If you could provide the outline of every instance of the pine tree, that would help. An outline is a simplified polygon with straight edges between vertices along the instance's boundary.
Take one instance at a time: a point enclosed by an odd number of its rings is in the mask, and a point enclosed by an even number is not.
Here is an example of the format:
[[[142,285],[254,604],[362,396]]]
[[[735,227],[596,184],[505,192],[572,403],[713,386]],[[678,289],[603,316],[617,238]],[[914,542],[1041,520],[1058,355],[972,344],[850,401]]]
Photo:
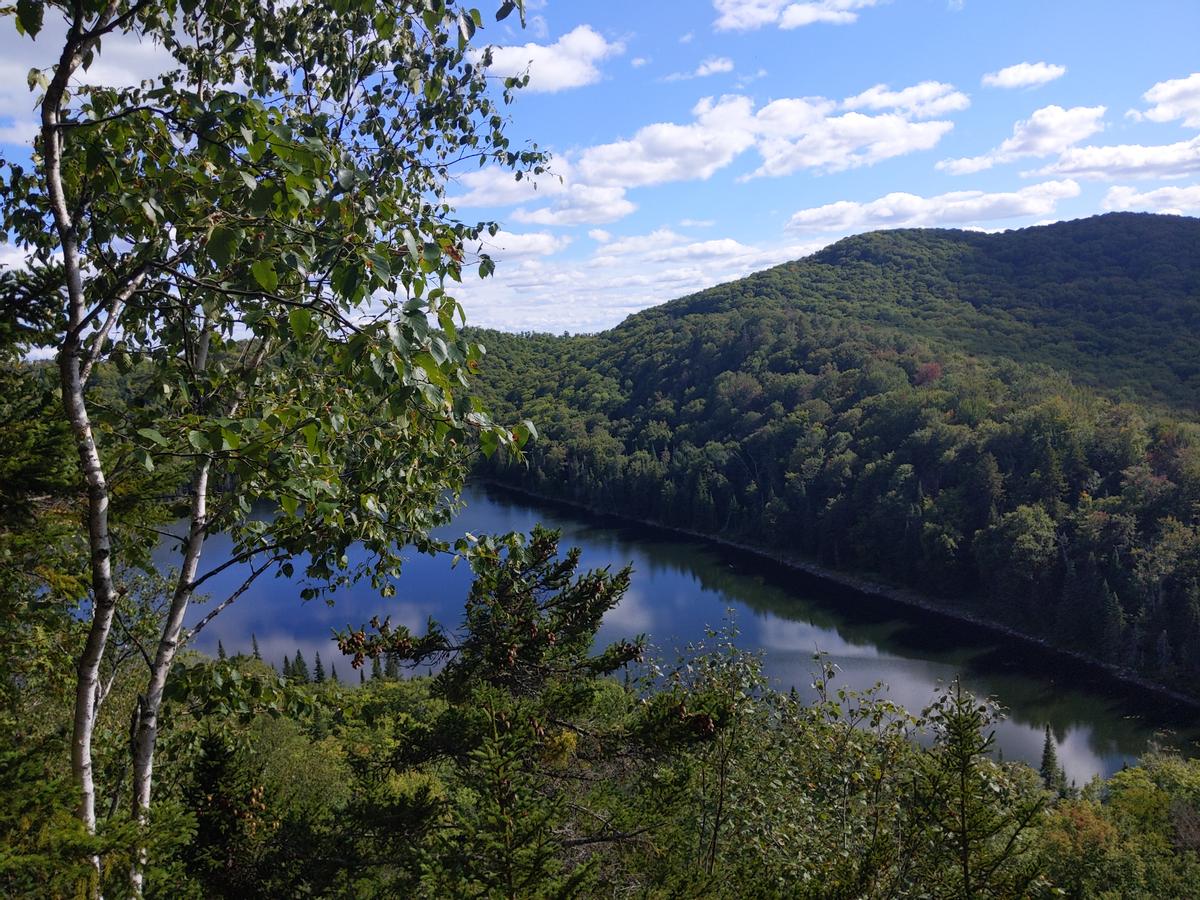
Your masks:
[[[1061,770],[1059,766],[1055,744],[1048,723],[1045,727],[1045,735],[1041,763],[1039,770],[1044,786],[1049,790],[1057,791],[1059,787]]]
[[[223,661],[227,660],[227,655],[224,647],[222,642],[218,639],[218,645],[217,652],[218,660]]]
[[[290,658],[285,654],[283,661],[281,673],[285,679],[290,679],[292,676],[292,664]]]
[[[315,654],[314,671],[314,682],[319,683],[323,683],[326,679],[324,668],[321,661],[319,651]]]
[[[360,678],[360,685],[365,684],[365,670],[360,668],[359,670]]]
[[[332,664],[330,671],[330,681],[334,683],[338,683],[339,681],[338,676],[336,670],[336,664]]]
[[[371,676],[374,681],[383,677],[382,669],[378,655],[372,659],[371,672]]]
[[[262,661],[262,658],[256,637],[252,632],[252,655],[254,659]]]
[[[394,680],[398,680],[400,676],[400,667],[398,655],[394,653],[387,653],[386,658],[384,673],[387,678]]]
[[[299,683],[306,683],[310,681],[310,676],[308,666],[300,650],[298,649],[294,658],[291,669],[291,676],[293,680]]]

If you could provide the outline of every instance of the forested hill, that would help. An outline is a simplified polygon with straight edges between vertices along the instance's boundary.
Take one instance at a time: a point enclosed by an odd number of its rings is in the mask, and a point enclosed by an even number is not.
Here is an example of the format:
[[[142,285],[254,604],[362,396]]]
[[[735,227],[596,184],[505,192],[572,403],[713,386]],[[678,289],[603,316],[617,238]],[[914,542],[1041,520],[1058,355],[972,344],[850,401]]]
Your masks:
[[[620,328],[641,328],[662,316],[677,317],[697,313],[773,305],[894,327],[911,337],[978,355],[1049,364],[1067,370],[1075,381],[1128,397],[1174,404],[1200,411],[1200,219],[1132,213],[1113,214],[996,234],[942,229],[915,229],[874,232],[845,239],[816,254],[668,304],[633,317]]]
[[[1200,427],[1195,423],[1200,368],[1200,221],[1176,217],[1115,215],[998,235],[943,231],[893,231],[850,238],[814,256],[636,314],[613,330],[589,336],[477,334],[488,348],[480,389],[500,418],[531,417],[542,433],[523,466],[488,460],[486,474],[531,490],[658,522],[726,537],[914,588],[1029,633],[1195,693],[1200,682]]]

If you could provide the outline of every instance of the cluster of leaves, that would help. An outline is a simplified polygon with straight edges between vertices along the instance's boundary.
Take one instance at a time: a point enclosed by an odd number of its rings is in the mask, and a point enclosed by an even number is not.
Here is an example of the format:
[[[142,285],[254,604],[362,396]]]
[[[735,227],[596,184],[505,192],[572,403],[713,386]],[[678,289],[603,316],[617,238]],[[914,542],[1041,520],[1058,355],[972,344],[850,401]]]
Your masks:
[[[938,232],[891,232],[848,239],[818,255],[634,315],[616,329],[590,336],[484,335],[493,354],[480,390],[498,413],[536,418],[543,435],[522,466],[494,460],[482,472],[525,489],[664,524],[731,538],[898,584],[1189,692],[1200,681],[1200,431],[1183,408],[1172,417],[1151,401],[1180,397],[1192,388],[1153,374],[1180,341],[1195,355],[1194,297],[1187,274],[1163,268],[1168,258],[1184,269],[1195,261],[1178,247],[1195,239],[1196,222],[1172,217],[1110,216],[996,236]],[[1115,356],[1095,352],[1086,366],[1063,347],[1093,327],[1129,345]],[[1134,390],[1149,402],[1123,402],[1082,387],[1038,362],[1053,357],[1075,377],[1115,392]],[[989,342],[998,322],[1010,324],[1014,343]],[[1139,329],[1116,328],[1116,313],[1137,318]]]

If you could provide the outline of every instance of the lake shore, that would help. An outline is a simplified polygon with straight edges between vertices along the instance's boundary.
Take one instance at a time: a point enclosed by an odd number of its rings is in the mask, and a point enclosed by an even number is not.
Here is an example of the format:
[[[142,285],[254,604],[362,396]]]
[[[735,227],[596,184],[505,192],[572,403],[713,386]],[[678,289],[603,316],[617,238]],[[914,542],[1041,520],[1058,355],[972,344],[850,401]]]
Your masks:
[[[817,579],[857,593],[885,600],[945,617],[958,622],[970,624],[1025,643],[1100,671],[1124,683],[1152,693],[1200,713],[1200,699],[1165,686],[1124,667],[1114,665],[1080,652],[1058,647],[1046,640],[976,613],[949,606],[919,592],[834,569],[804,558],[701,532],[610,511],[579,501],[545,495],[497,479],[475,477],[474,482],[543,502],[582,510],[594,515],[637,524],[735,549],[803,573]]]

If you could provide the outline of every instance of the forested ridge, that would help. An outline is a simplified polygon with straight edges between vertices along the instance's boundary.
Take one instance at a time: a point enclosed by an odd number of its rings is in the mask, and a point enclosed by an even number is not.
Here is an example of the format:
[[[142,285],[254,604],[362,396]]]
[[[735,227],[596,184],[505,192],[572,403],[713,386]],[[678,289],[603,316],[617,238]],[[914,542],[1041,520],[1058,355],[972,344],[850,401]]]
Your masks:
[[[501,416],[529,416],[542,432],[524,464],[494,459],[482,467],[487,475],[549,496],[740,541],[917,589],[952,608],[977,614],[1194,694],[1200,669],[1200,434],[1194,418],[1195,367],[1200,361],[1200,222],[1188,218],[1121,214],[995,235],[942,230],[890,231],[848,238],[817,254],[636,314],[611,331],[585,336],[478,334],[489,351],[480,390]]]

